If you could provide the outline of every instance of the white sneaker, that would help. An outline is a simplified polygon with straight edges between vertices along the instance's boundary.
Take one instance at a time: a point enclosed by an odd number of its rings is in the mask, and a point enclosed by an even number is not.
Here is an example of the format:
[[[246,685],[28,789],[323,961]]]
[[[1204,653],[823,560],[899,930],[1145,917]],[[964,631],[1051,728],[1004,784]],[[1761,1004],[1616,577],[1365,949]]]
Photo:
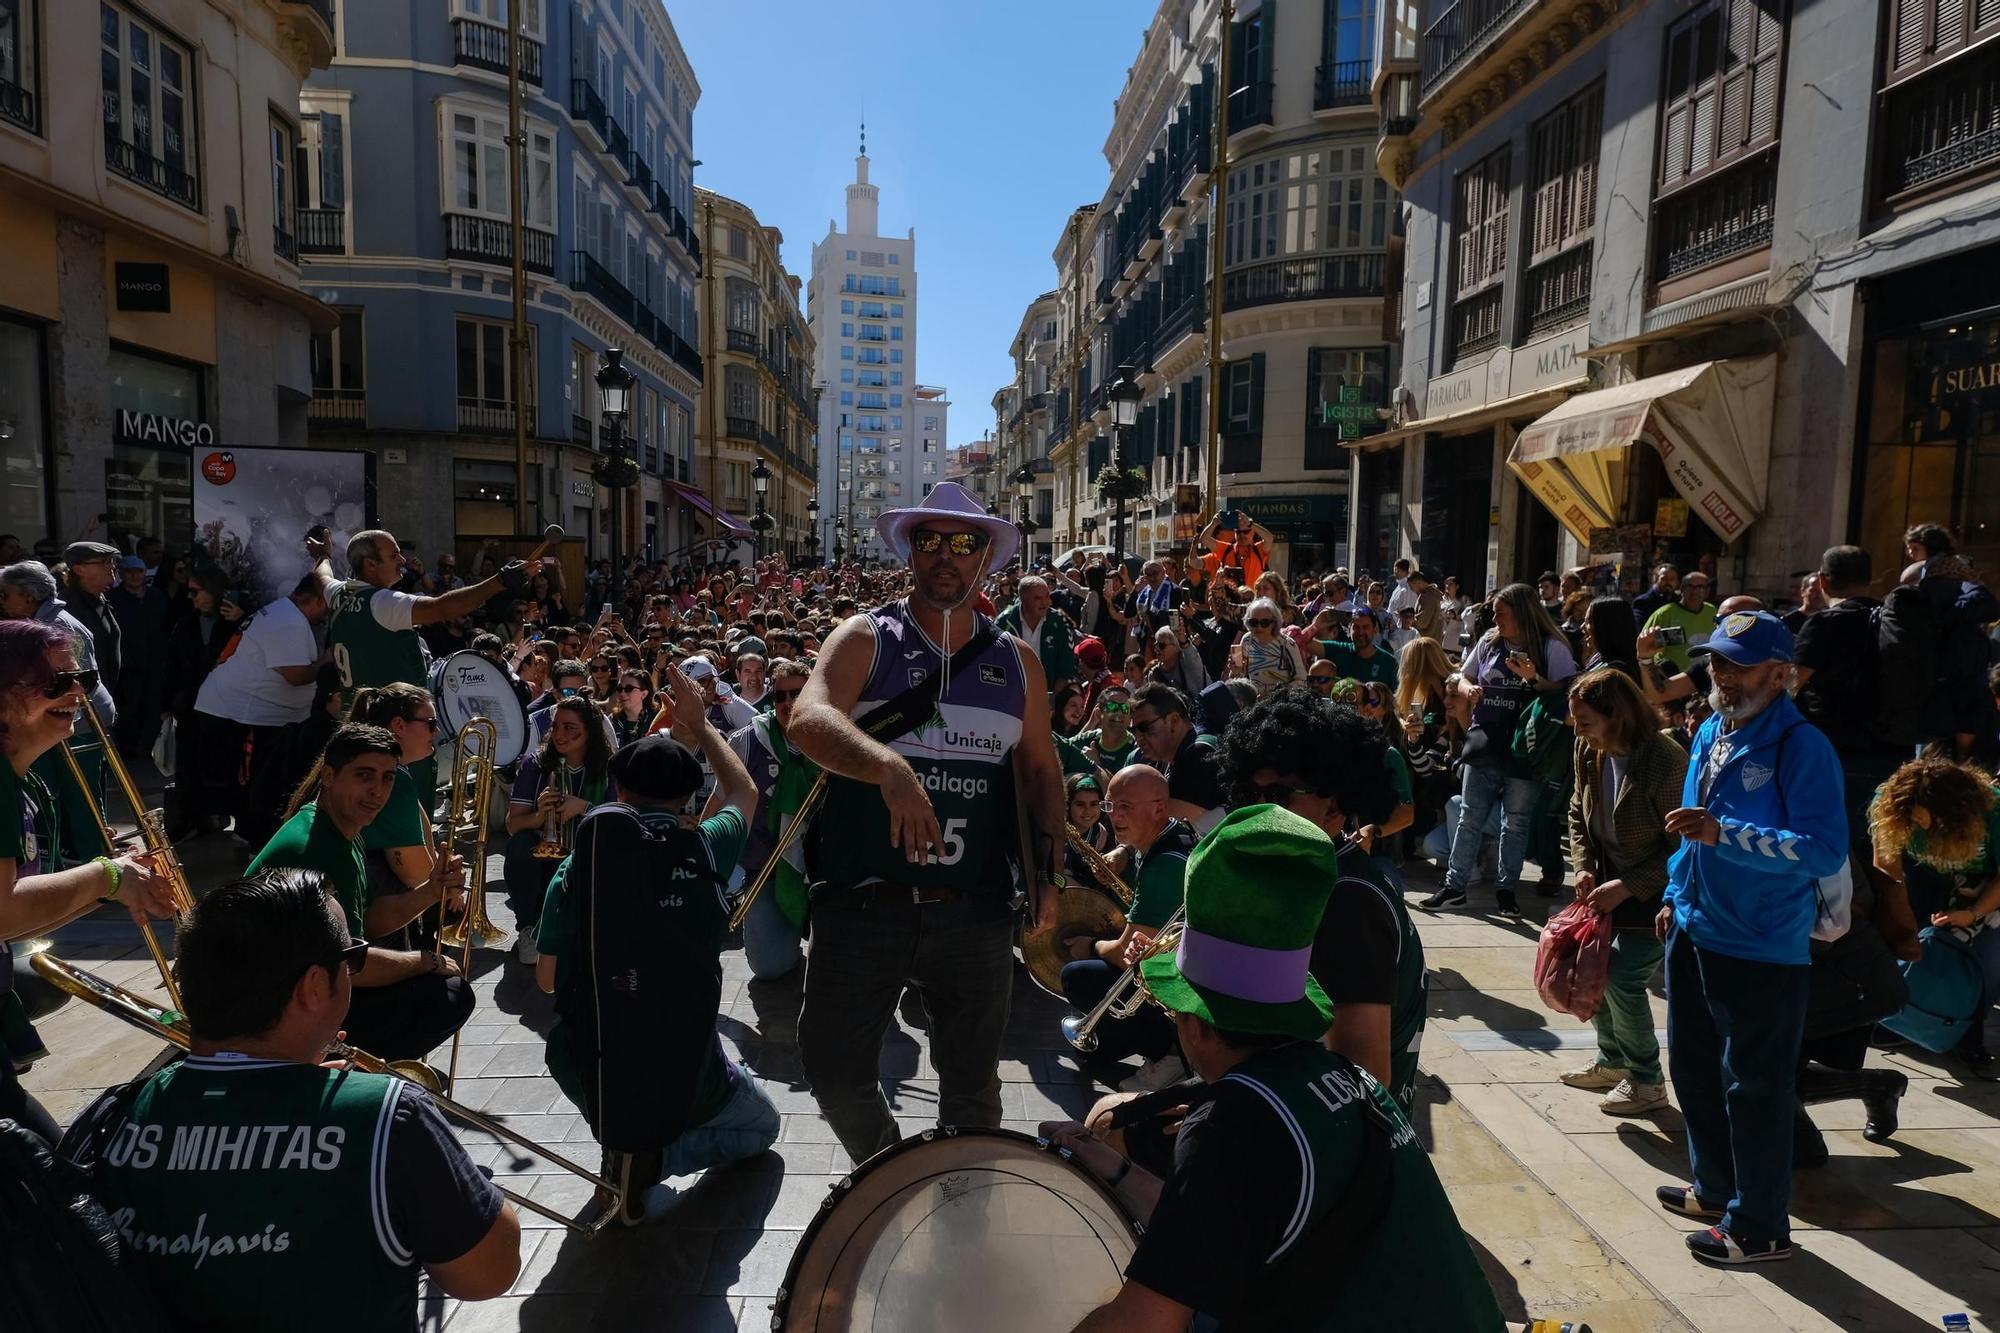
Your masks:
[[[536,932],[533,928],[521,931],[516,943],[515,949],[517,960],[523,964],[532,965],[537,964],[541,956],[538,950]]]
[[[1593,1059],[1590,1063],[1580,1068],[1560,1074],[1560,1081],[1567,1086],[1588,1090],[1608,1090],[1619,1086],[1626,1078],[1627,1071],[1604,1064],[1601,1060]]]
[[[1600,1111],[1607,1115],[1620,1116],[1640,1115],[1666,1105],[1668,1099],[1665,1084],[1636,1082],[1629,1078],[1622,1079],[1600,1103]]]
[[[1169,1054],[1158,1059],[1146,1062],[1134,1073],[1120,1081],[1119,1090],[1125,1092],[1146,1092],[1155,1091],[1185,1080],[1189,1074],[1188,1067],[1178,1054]]]

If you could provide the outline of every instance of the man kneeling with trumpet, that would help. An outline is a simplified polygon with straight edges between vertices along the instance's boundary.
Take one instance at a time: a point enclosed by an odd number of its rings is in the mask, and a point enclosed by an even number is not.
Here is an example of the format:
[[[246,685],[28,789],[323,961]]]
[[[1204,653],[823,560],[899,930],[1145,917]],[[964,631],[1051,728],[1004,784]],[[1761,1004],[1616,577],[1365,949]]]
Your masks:
[[[673,728],[620,748],[609,761],[620,802],[595,807],[577,826],[570,856],[560,863],[550,883],[538,933],[537,984],[555,995],[559,1021],[549,1034],[547,1061],[560,1087],[584,1113],[605,1152],[603,1174],[619,1187],[617,1200],[601,1189],[600,1203],[628,1227],[644,1222],[646,1190],[667,1176],[689,1174],[762,1152],[778,1138],[780,1115],[747,1066],[726,1059],[716,1028],[729,909],[726,888],[742,854],[757,790],[744,764],[710,720],[701,690],[679,667],[668,667]],[[692,805],[705,779],[693,749],[705,754],[717,778],[709,818],[696,822]]]
[[[87,1169],[121,1239],[120,1261],[158,1307],[164,1327],[217,1330],[268,1328],[406,1333],[417,1325],[419,1268],[450,1296],[478,1301],[504,1294],[520,1270],[517,1213],[470,1160],[427,1093],[401,1077],[319,1063],[342,1029],[367,942],[355,940],[317,872],[288,868],[229,884],[203,897],[178,929],[176,972],[192,1035],[188,1058],[101,1098],[74,1127],[64,1149]]]

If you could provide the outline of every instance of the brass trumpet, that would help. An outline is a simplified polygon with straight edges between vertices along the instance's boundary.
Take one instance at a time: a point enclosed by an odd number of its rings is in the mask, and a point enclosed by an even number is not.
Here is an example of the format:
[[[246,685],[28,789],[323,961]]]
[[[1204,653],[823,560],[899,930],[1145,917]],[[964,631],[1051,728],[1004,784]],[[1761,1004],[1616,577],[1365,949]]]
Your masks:
[[[486,908],[486,845],[490,804],[495,774],[491,757],[497,744],[497,726],[487,717],[473,717],[464,724],[455,739],[454,762],[444,816],[444,852],[455,848],[462,839],[468,844],[465,856],[469,870],[466,907],[460,919],[447,927],[442,925],[443,895],[441,890],[439,946],[463,949],[462,966],[467,964],[473,947],[501,948],[509,935],[490,920]]]
[[[566,823],[560,810],[550,812],[544,821],[542,837],[531,854],[539,860],[559,860],[569,855],[570,849]],[[565,799],[569,796],[566,767],[559,756],[555,756],[553,771],[549,776],[548,783],[560,798]]]
[[[166,833],[164,811],[149,809],[93,705],[85,698],[83,712],[97,738],[107,765],[132,813],[142,845],[154,864],[156,874],[167,883],[177,918],[193,909],[195,901],[189,880]],[[115,850],[115,839],[105,812],[68,741],[61,745],[63,756],[89,808],[108,852]],[[176,1008],[181,1002],[171,966],[149,921],[140,920],[141,934],[160,974],[165,991]]]
[[[1109,988],[1102,999],[1087,1014],[1066,1016],[1059,1024],[1063,1037],[1079,1052],[1089,1054],[1100,1044],[1095,1029],[1106,1019],[1127,1019],[1138,1013],[1148,1001],[1157,1002],[1146,986],[1139,966],[1145,959],[1176,949],[1185,925],[1185,904],[1184,900],[1148,943],[1139,956]],[[1346,835],[1337,843],[1336,856],[1359,846],[1361,839],[1355,835]]]
[[[614,1201],[591,1222],[581,1222],[498,1184],[501,1193],[517,1204],[587,1236],[601,1230],[618,1211],[619,1191],[611,1182],[492,1119],[442,1095],[435,1070],[419,1061],[388,1062],[344,1044],[337,1044],[327,1051],[327,1058],[345,1060],[364,1073],[395,1075],[423,1087],[443,1112],[479,1130],[513,1144],[597,1186]],[[191,1027],[183,1014],[151,1004],[126,989],[44,952],[33,957],[33,969],[54,987],[186,1051],[192,1045]]]

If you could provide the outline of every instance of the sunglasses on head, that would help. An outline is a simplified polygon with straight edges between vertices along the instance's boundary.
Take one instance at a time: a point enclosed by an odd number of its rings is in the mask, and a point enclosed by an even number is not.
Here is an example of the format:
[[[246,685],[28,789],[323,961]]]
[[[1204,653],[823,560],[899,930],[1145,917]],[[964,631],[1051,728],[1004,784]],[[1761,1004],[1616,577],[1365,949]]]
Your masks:
[[[58,699],[69,693],[72,688],[80,688],[87,693],[94,691],[99,684],[99,672],[94,669],[78,669],[56,672],[44,689],[45,696],[50,699]]]
[[[990,539],[983,533],[971,532],[942,533],[928,529],[918,529],[911,535],[911,550],[918,554],[933,554],[943,547],[953,556],[963,557],[975,554],[986,546]]]

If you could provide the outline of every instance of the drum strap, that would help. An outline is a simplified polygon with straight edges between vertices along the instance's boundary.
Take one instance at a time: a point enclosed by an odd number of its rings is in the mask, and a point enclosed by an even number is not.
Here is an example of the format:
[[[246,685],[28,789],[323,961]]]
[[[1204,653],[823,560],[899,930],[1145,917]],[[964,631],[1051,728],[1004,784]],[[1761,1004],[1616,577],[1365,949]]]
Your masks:
[[[996,642],[999,633],[990,621],[983,621],[978,631],[952,655],[945,669],[931,675],[856,719],[856,723],[871,739],[887,744],[918,728],[930,719],[946,680],[962,675]]]

